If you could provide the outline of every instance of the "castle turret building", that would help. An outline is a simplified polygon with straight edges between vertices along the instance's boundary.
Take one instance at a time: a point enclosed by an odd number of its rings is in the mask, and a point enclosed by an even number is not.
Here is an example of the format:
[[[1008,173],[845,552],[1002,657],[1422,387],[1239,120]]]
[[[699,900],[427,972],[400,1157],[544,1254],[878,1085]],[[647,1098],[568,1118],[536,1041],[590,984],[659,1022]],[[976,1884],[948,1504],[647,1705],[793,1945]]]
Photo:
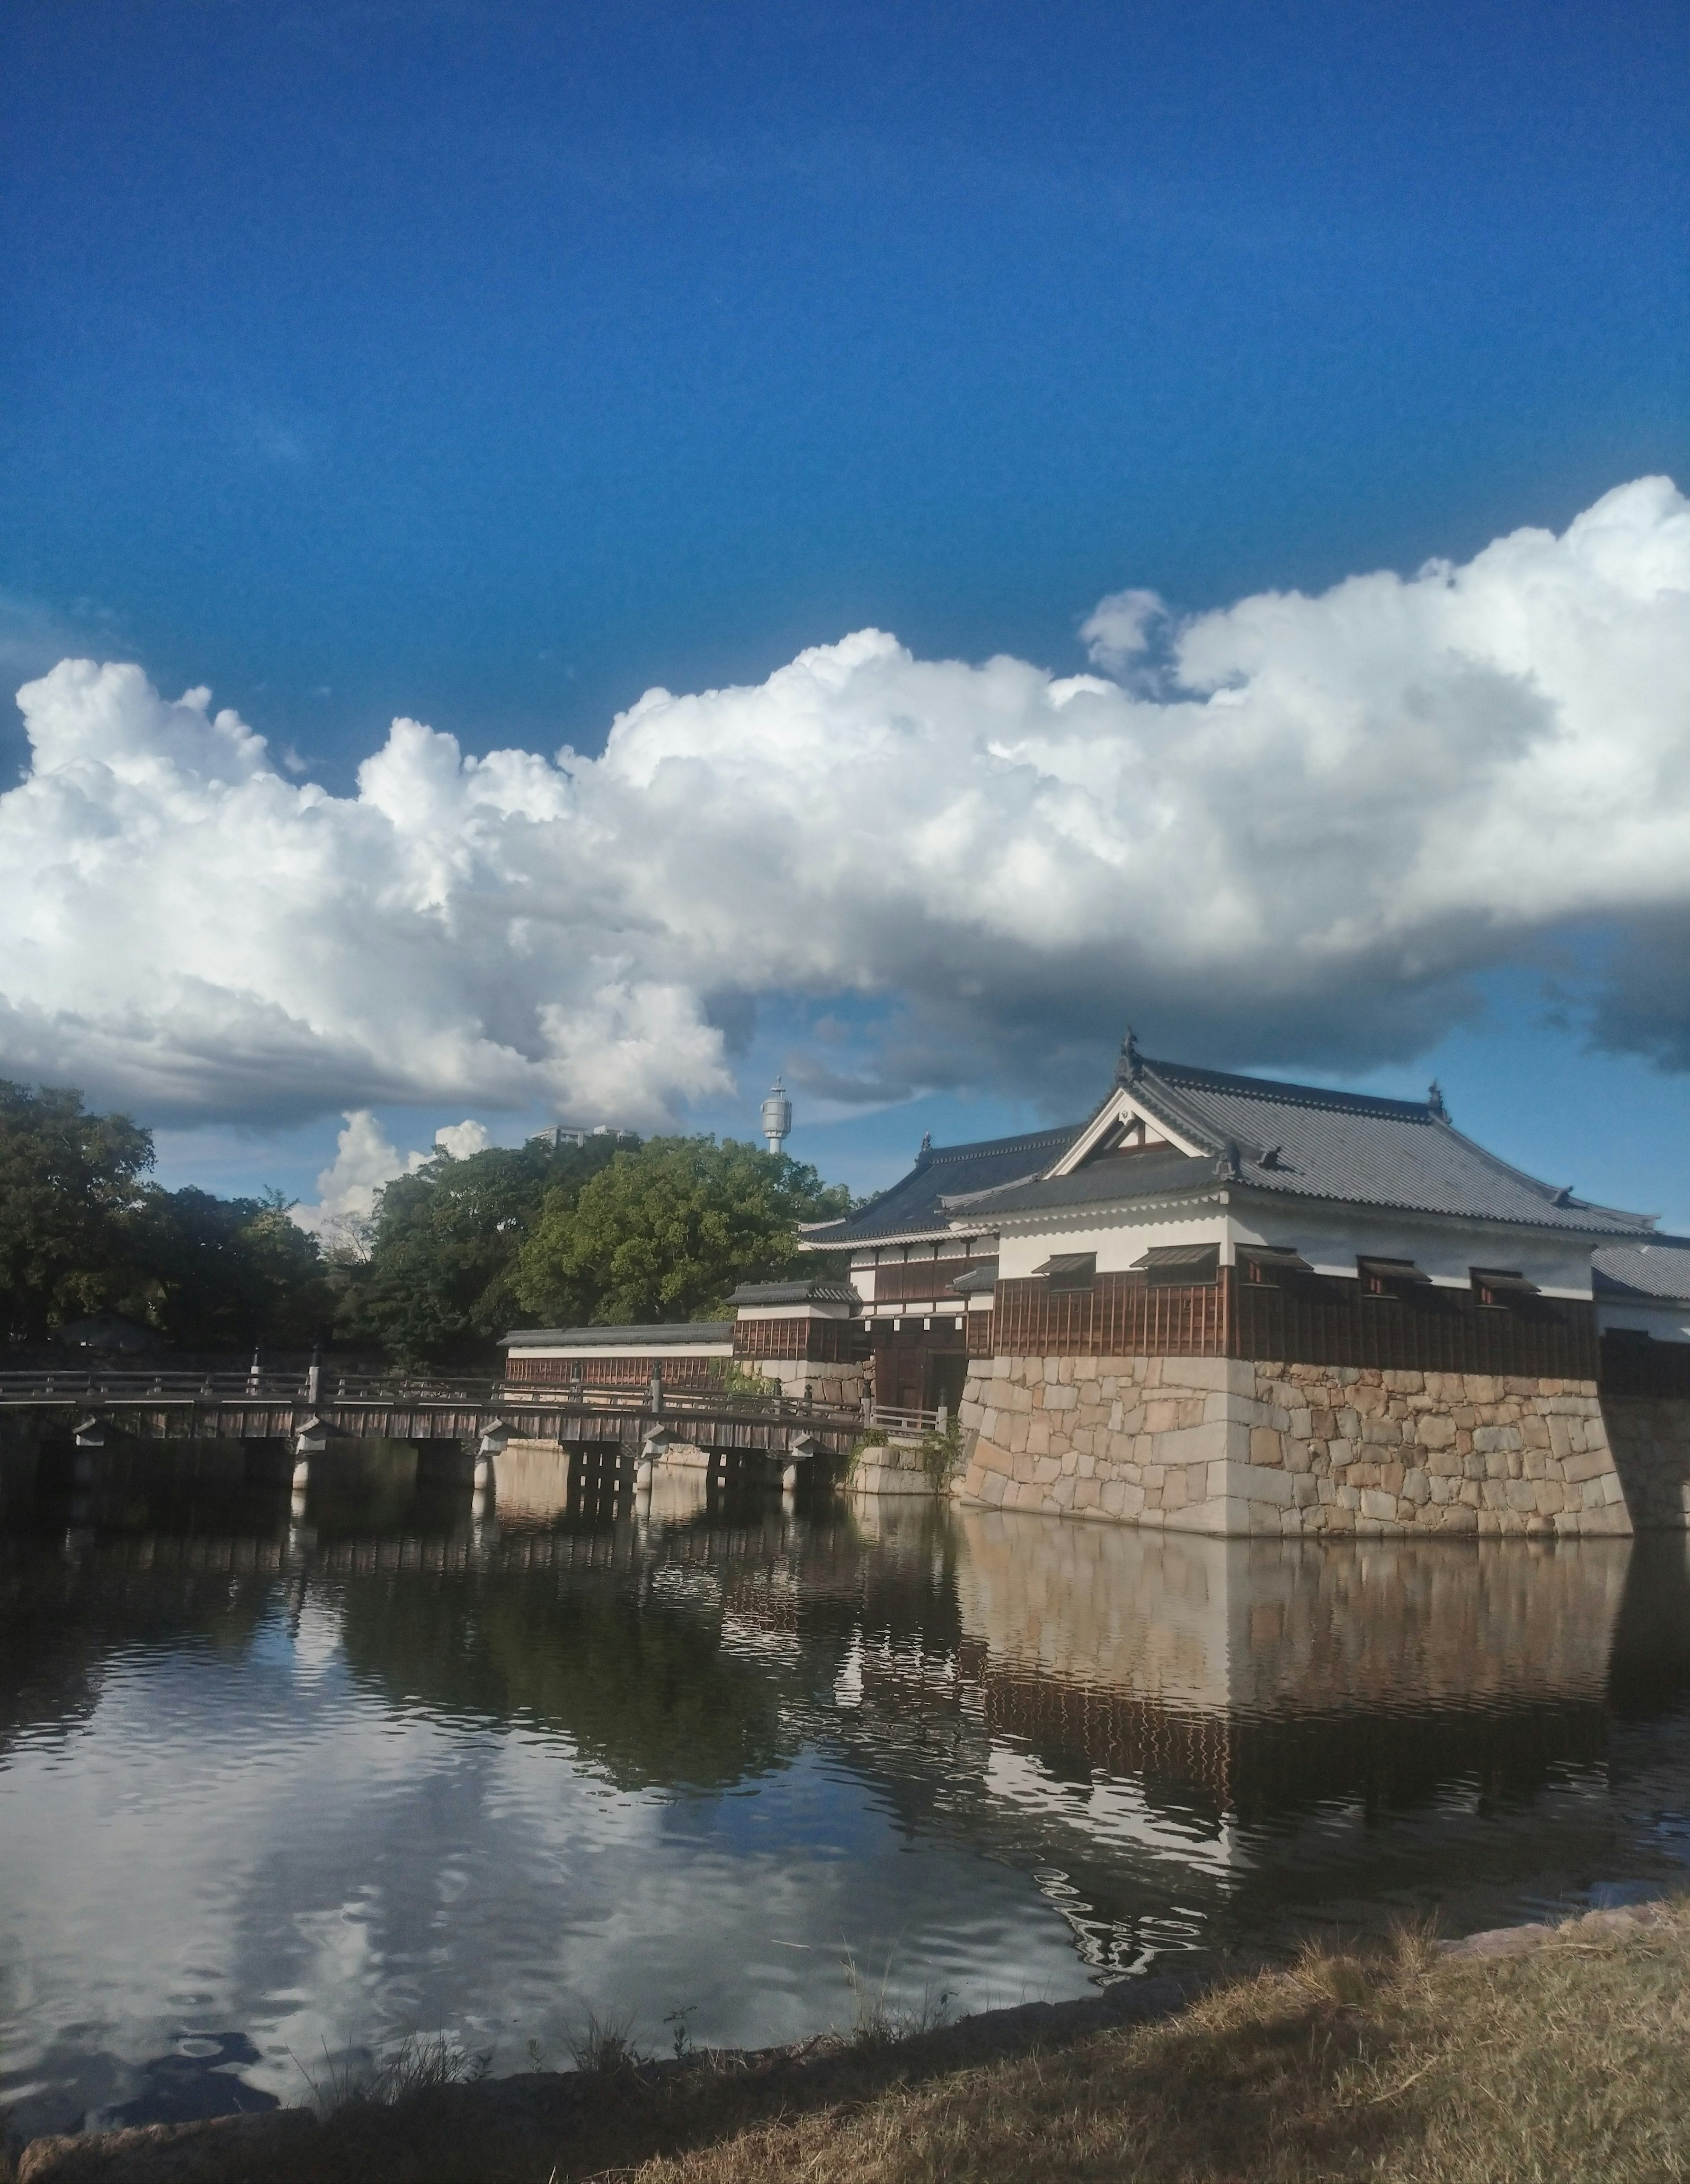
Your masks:
[[[1505,1163],[1456,1129],[1436,1085],[1425,1102],[1381,1099],[1149,1060],[1129,1035],[1108,1090],[1082,1123],[1040,1134],[921,1153],[910,1174],[855,1216],[807,1231],[811,1248],[846,1252],[869,1332],[876,1400],[913,1407],[956,1404],[967,1429],[962,1496],[996,1506],[1221,1533],[1613,1533],[1644,1523],[1685,1524],[1690,1472],[1690,1248],[1654,1236],[1653,1218],[1597,1205]]]

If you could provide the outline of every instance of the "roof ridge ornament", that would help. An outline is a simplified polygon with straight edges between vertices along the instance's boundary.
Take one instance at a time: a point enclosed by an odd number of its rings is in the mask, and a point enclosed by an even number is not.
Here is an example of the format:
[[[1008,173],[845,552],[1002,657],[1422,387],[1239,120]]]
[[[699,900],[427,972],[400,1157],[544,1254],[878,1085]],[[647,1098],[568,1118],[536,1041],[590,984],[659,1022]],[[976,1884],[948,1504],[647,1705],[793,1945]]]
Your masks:
[[[1135,1083],[1141,1077],[1144,1065],[1133,1028],[1129,1024],[1125,1030],[1115,1069],[1115,1081],[1118,1084]]]
[[[1426,1105],[1431,1114],[1436,1119],[1447,1122],[1450,1119],[1440,1083],[1435,1077],[1428,1089]]]
[[[918,1168],[929,1163],[932,1156],[932,1139],[930,1132],[924,1132],[916,1156],[915,1164]]]

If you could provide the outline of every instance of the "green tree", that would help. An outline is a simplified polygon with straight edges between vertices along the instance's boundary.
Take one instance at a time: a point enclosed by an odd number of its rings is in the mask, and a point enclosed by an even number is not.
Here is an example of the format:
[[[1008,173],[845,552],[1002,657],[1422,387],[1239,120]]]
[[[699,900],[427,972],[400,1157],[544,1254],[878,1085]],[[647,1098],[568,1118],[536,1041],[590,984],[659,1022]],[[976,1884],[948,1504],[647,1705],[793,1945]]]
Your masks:
[[[108,1306],[135,1288],[139,1274],[127,1219],[142,1201],[143,1176],[154,1160],[151,1134],[125,1115],[91,1116],[75,1088],[27,1087],[0,1079],[0,1307],[14,1338],[40,1342],[59,1323]]]
[[[336,1305],[317,1241],[290,1219],[288,1202],[280,1192],[227,1201],[190,1185],[171,1193],[149,1186],[125,1221],[139,1279],[134,1291],[119,1301],[120,1309],[157,1327],[178,1347],[197,1351],[246,1350],[257,1343],[296,1350],[308,1346],[328,1328]]]
[[[545,1323],[633,1323],[709,1317],[722,1310],[728,1293],[741,1281],[774,1279],[799,1267],[799,1224],[837,1216],[849,1209],[845,1188],[824,1185],[814,1167],[741,1142],[699,1136],[654,1139],[633,1151],[622,1151],[572,1198],[548,1198],[534,1230],[516,1260],[513,1286],[521,1303]]]
[[[491,1346],[502,1331],[525,1318],[511,1279],[518,1255],[540,1218],[543,1204],[572,1206],[581,1188],[610,1161],[616,1141],[607,1139],[555,1147],[541,1139],[512,1149],[491,1148],[458,1161],[443,1150],[420,1170],[386,1185],[378,1200],[368,1260],[348,1271],[337,1329],[347,1340],[379,1343],[399,1362],[410,1367],[492,1362]]]

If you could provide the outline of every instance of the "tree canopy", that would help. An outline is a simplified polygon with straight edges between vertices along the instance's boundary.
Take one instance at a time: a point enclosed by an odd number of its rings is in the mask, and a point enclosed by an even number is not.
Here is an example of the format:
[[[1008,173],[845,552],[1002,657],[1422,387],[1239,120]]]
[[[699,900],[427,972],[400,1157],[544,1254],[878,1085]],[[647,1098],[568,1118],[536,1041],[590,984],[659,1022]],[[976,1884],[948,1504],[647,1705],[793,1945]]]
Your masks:
[[[379,1196],[367,1262],[350,1270],[336,1329],[346,1340],[376,1341],[407,1366],[482,1361],[498,1334],[524,1316],[512,1279],[517,1256],[541,1217],[543,1206],[571,1206],[579,1190],[610,1161],[617,1140],[607,1138],[555,1147],[542,1139],[513,1149],[489,1148],[460,1160],[443,1151],[416,1172],[387,1184]]]
[[[92,1115],[77,1090],[0,1083],[0,1338],[39,1344],[75,1319],[109,1312],[150,1329],[178,1350],[230,1352],[259,1345],[298,1350],[326,1337],[377,1346],[404,1367],[488,1368],[499,1334],[519,1324],[640,1323],[717,1316],[735,1285],[796,1270],[800,1225],[847,1211],[848,1193],[824,1184],[814,1167],[748,1144],[697,1135],[488,1149],[460,1160],[443,1152],[381,1191],[364,1255],[325,1256],[280,1194],[226,1200],[192,1186],[168,1191],[152,1181],[152,1134],[124,1114]]]
[[[0,1079],[0,1322],[12,1340],[41,1343],[69,1322],[103,1312],[114,1312],[187,1350],[228,1350],[260,1343],[302,1347],[326,1326],[334,1305],[316,1242],[288,1217],[287,1202],[278,1195],[225,1201],[192,1186],[169,1192],[148,1179],[154,1159],[151,1133],[123,1114],[92,1115],[74,1088],[26,1087]]]
[[[141,1206],[144,1175],[154,1160],[151,1134],[121,1115],[88,1114],[80,1092],[70,1088],[31,1088],[0,1079],[0,1296],[14,1338],[40,1341],[59,1323],[100,1310],[131,1285],[137,1273],[127,1220]]]
[[[254,1198],[220,1199],[192,1185],[171,1192],[148,1188],[131,1223],[140,1280],[118,1306],[126,1316],[143,1318],[180,1348],[210,1352],[265,1344],[290,1349],[308,1348],[328,1331],[336,1301],[316,1240],[290,1217],[288,1201],[278,1191]]]
[[[653,1139],[634,1150],[617,1151],[603,1170],[572,1196],[548,1195],[535,1228],[517,1257],[512,1284],[520,1302],[543,1322],[611,1324],[710,1317],[722,1311],[729,1293],[741,1281],[775,1279],[797,1268],[800,1223],[833,1217],[849,1209],[845,1188],[824,1185],[815,1167],[739,1141],[678,1136]]]

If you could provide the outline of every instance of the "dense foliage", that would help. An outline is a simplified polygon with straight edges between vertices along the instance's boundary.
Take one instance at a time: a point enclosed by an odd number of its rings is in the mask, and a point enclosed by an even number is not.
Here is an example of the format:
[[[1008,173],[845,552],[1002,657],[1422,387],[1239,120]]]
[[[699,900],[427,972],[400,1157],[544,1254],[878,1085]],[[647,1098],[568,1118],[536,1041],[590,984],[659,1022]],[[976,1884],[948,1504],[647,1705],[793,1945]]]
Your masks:
[[[384,1188],[360,1244],[325,1256],[279,1195],[226,1201],[192,1187],[167,1192],[151,1181],[152,1135],[124,1115],[90,1115],[77,1091],[0,1083],[0,1335],[37,1344],[83,1318],[106,1312],[148,1329],[178,1351],[231,1352],[259,1345],[298,1351],[321,1340],[368,1346],[408,1367],[493,1368],[499,1334],[516,1324],[646,1322],[719,1314],[735,1285],[797,1269],[799,1225],[847,1211],[847,1193],[823,1184],[815,1168],[749,1145],[705,1136],[492,1148],[460,1160],[444,1152]]]
[[[0,1079],[0,1325],[13,1341],[41,1343],[68,1323],[103,1312],[115,1313],[186,1351],[226,1351],[262,1343],[298,1347],[327,1326],[334,1302],[316,1243],[289,1218],[281,1198],[221,1200],[193,1187],[167,1192],[147,1178],[154,1157],[151,1134],[125,1116],[87,1113],[81,1093],[68,1088],[29,1088]]]
[[[341,1340],[377,1344],[408,1366],[489,1362],[498,1334],[525,1318],[512,1279],[516,1262],[546,1207],[565,1209],[611,1158],[616,1141],[607,1137],[579,1146],[536,1140],[514,1149],[490,1148],[459,1161],[443,1151],[420,1170],[388,1184],[380,1195],[365,1262],[349,1269],[336,1329]]]
[[[130,1228],[142,1198],[142,1178],[153,1162],[151,1135],[124,1117],[88,1115],[80,1094],[70,1089],[31,1089],[0,1079],[0,1300],[14,1339],[42,1340],[57,1323],[99,1310],[132,1283],[136,1271]]]
[[[773,1279],[798,1267],[799,1224],[839,1215],[849,1208],[844,1187],[825,1186],[814,1167],[743,1143],[701,1136],[653,1139],[633,1150],[618,1151],[602,1172],[572,1196],[550,1194],[514,1268],[513,1287],[522,1305],[542,1323],[628,1323],[708,1317],[721,1311],[730,1291],[741,1281]]]

